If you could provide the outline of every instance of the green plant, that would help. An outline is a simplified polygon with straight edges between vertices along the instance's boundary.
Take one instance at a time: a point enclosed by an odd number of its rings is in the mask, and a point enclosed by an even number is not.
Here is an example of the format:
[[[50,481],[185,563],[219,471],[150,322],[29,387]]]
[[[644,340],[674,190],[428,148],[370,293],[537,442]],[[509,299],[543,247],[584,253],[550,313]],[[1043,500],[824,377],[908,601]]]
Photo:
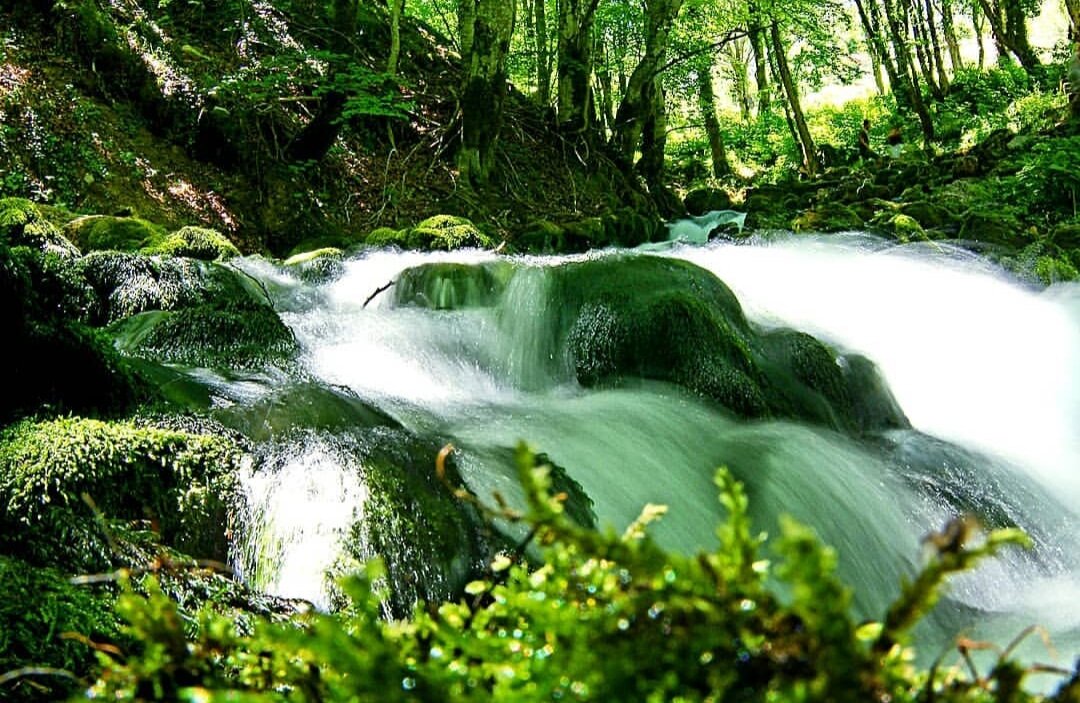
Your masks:
[[[90,694],[113,699],[233,700],[606,701],[724,700],[739,701],[943,701],[949,703],[1039,700],[1019,688],[1025,669],[1004,659],[977,684],[957,672],[921,671],[912,666],[906,644],[910,628],[932,604],[946,576],[1006,546],[1026,543],[1016,530],[993,532],[974,547],[967,544],[972,524],[960,521],[934,538],[938,556],[905,589],[880,624],[856,625],[847,612],[848,593],[832,572],[835,556],[802,527],[786,521],[779,545],[780,565],[773,569],[758,553],[763,541],[749,524],[747,495],[725,470],[716,477],[728,516],[719,529],[717,551],[688,557],[662,551],[648,537],[648,524],[662,516],[664,508],[650,505],[622,536],[580,527],[565,515],[565,495],[550,493],[550,472],[524,447],[518,449],[519,474],[527,496],[524,510],[487,506],[459,488],[458,495],[481,506],[490,518],[525,523],[529,536],[519,549],[495,556],[486,578],[469,583],[459,602],[421,604],[407,622],[382,620],[381,568],[375,563],[345,584],[353,602],[338,614],[309,614],[286,624],[260,623],[251,636],[241,636],[229,621],[204,611],[193,632],[186,632],[174,605],[150,584],[148,598],[126,593],[119,604],[130,637],[141,645],[129,653],[101,653],[102,672]],[[769,584],[770,573],[788,585],[790,599],[778,599]]]

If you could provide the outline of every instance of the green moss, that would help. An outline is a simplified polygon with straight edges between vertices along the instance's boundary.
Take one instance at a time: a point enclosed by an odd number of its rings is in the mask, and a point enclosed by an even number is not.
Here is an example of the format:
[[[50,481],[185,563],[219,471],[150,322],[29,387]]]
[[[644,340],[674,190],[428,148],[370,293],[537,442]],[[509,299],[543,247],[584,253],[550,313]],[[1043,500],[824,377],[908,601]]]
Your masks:
[[[343,263],[344,255],[343,250],[333,247],[326,247],[293,255],[283,262],[283,266],[296,272],[302,280],[313,283],[329,282],[338,278],[345,272]]]
[[[268,364],[284,364],[291,360],[296,350],[295,338],[274,310],[267,305],[248,300],[225,298],[171,312],[147,313],[133,317],[113,327],[119,348],[126,353],[161,361],[201,367],[243,369],[260,368]]]
[[[387,227],[381,227],[369,233],[365,239],[365,243],[371,246],[379,247],[398,246],[404,248],[406,244],[407,229],[395,229]]]
[[[79,251],[68,239],[63,236],[58,228],[44,216],[39,207],[30,201],[22,198],[2,198],[0,202],[0,236],[7,240],[9,244],[14,246],[21,245],[40,251],[66,257],[79,256]]]
[[[68,575],[54,569],[37,567],[11,556],[0,555],[0,584],[5,595],[0,601],[0,674],[25,666],[46,667],[67,671],[78,677],[85,677],[96,668],[94,651],[78,638],[65,636],[71,632],[96,642],[115,642],[120,634],[120,622],[112,607],[116,597],[105,589],[71,585]],[[76,693],[80,687],[79,682],[60,676],[36,676],[0,685],[0,698],[13,701],[62,700]]]
[[[135,217],[119,217],[99,215],[92,215],[78,218],[67,225],[64,233],[84,251],[114,251],[133,252],[158,246],[163,242],[164,229],[148,221]]]
[[[791,228],[798,232],[834,232],[861,229],[864,225],[864,221],[851,207],[838,203],[824,203],[805,211],[792,220]]]
[[[83,264],[86,276],[102,301],[101,321],[111,322],[150,310],[171,310],[195,304],[204,299],[204,270],[196,262],[185,259],[159,259],[139,254],[109,251],[88,253]]]
[[[434,249],[449,250],[469,247],[490,248],[494,246],[494,241],[466,218],[449,215],[437,215],[424,220],[406,233],[405,242],[409,248],[427,250]]]
[[[449,263],[423,264],[407,269],[397,279],[394,291],[395,302],[399,305],[411,305],[440,310],[491,306],[496,302],[504,289],[513,269],[510,265],[497,263],[480,265],[473,265]]]
[[[226,236],[214,229],[192,226],[186,226],[172,233],[142,249],[142,253],[156,255],[181,256],[209,261],[226,260],[240,255],[239,250]]]
[[[111,564],[114,555],[103,530],[81,496],[88,495],[106,517],[124,520],[154,519],[165,542],[190,553],[223,560],[226,556],[226,506],[241,456],[236,444],[226,438],[138,426],[129,422],[108,422],[74,417],[51,420],[24,420],[0,434],[0,548],[36,563],[61,566],[72,570],[101,569]]]
[[[927,236],[925,231],[918,221],[908,215],[902,214],[898,214],[889,219],[888,226],[891,232],[902,242],[926,240]]]

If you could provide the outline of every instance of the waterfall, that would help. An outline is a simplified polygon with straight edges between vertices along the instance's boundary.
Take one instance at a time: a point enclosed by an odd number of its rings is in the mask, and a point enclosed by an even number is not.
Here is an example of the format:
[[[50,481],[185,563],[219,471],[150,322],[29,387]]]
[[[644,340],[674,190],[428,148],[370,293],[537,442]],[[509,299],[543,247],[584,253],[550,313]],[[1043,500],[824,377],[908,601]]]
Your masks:
[[[454,442],[462,478],[477,495],[519,497],[512,471],[499,459],[519,440],[527,440],[575,479],[594,502],[599,522],[622,530],[647,502],[669,504],[669,514],[652,532],[663,546],[686,551],[715,547],[715,525],[722,515],[711,479],[717,466],[727,466],[746,485],[756,526],[775,534],[780,514],[792,514],[838,550],[841,577],[854,588],[858,617],[880,617],[904,577],[919,567],[921,537],[964,506],[1030,532],[1038,545],[1032,554],[1013,554],[956,581],[940,624],[943,638],[964,627],[966,634],[1006,642],[1029,623],[1047,626],[1061,649],[1080,644],[1080,514],[1080,287],[1031,290],[977,256],[940,245],[893,246],[864,235],[675,245],[661,255],[690,261],[713,272],[733,290],[751,323],[760,328],[788,327],[810,333],[841,351],[861,354],[876,363],[914,429],[884,431],[865,439],[793,420],[746,421],[669,382],[644,381],[597,388],[579,386],[567,351],[555,342],[566,330],[553,274],[570,264],[613,255],[603,252],[571,257],[504,257],[476,251],[425,254],[372,251],[348,261],[342,278],[319,286],[298,283],[257,261],[240,264],[265,282],[301,346],[304,373],[351,392],[415,434]],[[295,445],[272,476],[253,479],[251,501],[265,506],[260,519],[282,528],[289,514],[326,516],[327,526],[298,529],[297,542],[325,544],[338,528],[334,511],[363,511],[365,486],[344,487],[342,473],[320,448]],[[296,547],[305,559],[277,558],[277,574],[256,581],[283,595],[311,596],[321,572],[291,592],[292,570],[323,570],[333,558],[322,548]],[[400,290],[403,270],[431,263],[462,264],[464,272],[490,267],[478,280],[426,290]],[[323,480],[334,486],[330,509],[318,499]],[[391,280],[399,284],[370,298]]]

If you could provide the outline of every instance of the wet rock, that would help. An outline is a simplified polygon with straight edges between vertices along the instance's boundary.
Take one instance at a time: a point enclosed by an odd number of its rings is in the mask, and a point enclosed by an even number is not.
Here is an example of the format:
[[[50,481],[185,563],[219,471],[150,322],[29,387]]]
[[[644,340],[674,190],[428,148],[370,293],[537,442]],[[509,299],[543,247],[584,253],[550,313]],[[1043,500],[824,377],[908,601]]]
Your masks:
[[[701,188],[690,191],[686,196],[684,202],[687,213],[692,216],[700,216],[712,211],[732,209],[732,201],[726,191],[713,188]]]

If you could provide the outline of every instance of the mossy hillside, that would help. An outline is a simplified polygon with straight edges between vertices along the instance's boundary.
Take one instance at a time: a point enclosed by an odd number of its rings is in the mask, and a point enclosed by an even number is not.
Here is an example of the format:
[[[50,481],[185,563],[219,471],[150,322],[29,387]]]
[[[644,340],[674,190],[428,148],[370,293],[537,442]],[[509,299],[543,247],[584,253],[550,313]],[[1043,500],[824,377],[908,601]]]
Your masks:
[[[0,554],[0,584],[5,595],[0,601],[0,674],[28,665],[62,670],[82,678],[97,670],[95,652],[79,638],[101,643],[117,642],[121,632],[121,619],[114,609],[115,594],[106,588],[71,584],[69,572],[31,564],[14,557]],[[79,682],[62,675],[47,675],[0,684],[0,699],[15,701],[61,700],[74,695],[81,687]]]
[[[151,255],[177,256],[198,259],[206,261],[226,260],[240,255],[240,251],[225,235],[214,229],[195,226],[186,226],[157,240],[142,248],[143,253]]]
[[[114,555],[102,526],[82,496],[87,495],[102,514],[113,520],[152,520],[166,543],[194,555],[226,559],[227,510],[242,452],[234,442],[222,436],[193,434],[117,421],[109,422],[76,417],[48,420],[24,420],[0,432],[0,550],[40,565],[51,565],[77,571],[108,568]]]
[[[425,264],[407,269],[395,280],[394,299],[396,305],[409,305],[438,310],[456,309],[474,307],[489,307],[495,304],[513,273],[515,267],[502,261],[475,265],[448,263]]]

